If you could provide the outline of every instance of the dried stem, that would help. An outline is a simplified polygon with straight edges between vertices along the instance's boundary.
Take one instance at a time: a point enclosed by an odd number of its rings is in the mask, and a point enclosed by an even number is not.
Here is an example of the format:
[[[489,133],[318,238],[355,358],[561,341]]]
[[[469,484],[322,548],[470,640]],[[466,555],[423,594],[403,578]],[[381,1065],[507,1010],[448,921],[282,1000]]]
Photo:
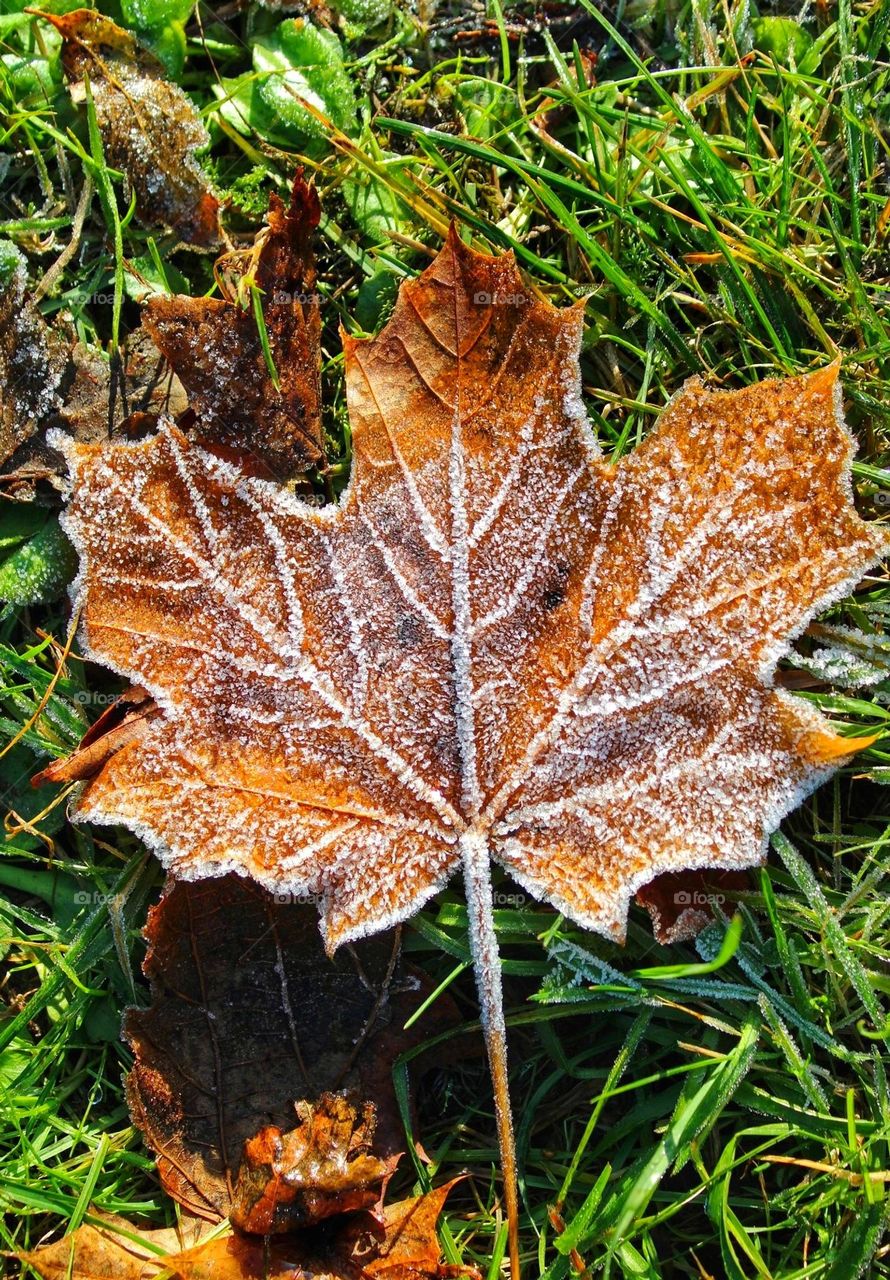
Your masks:
[[[469,933],[480,1004],[480,1011],[493,1087],[508,1224],[508,1238],[511,1280],[520,1280],[518,1221],[518,1200],[515,1143],[508,1081],[506,1031],[503,1008],[501,968],[492,912],[492,889],[490,875],[490,860],[487,842],[482,834],[471,832],[463,836],[461,842],[469,921]]]

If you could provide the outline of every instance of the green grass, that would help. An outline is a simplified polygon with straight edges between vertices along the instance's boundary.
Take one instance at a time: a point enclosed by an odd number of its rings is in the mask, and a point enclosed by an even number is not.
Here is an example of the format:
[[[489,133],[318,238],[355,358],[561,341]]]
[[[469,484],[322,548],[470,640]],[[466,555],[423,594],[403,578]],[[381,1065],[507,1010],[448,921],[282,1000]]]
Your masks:
[[[763,50],[768,41],[744,5],[633,3],[615,27],[585,0],[573,28],[514,37],[515,14],[491,5],[491,39],[459,44],[443,15],[430,27],[397,10],[379,33],[345,44],[346,67],[362,98],[366,120],[327,147],[237,133],[221,119],[213,79],[251,71],[250,45],[273,19],[243,15],[221,25],[208,8],[190,26],[182,82],[204,108],[213,141],[206,165],[234,202],[228,225],[248,237],[272,188],[283,191],[300,160],[317,179],[325,211],[319,241],[329,422],[341,479],[349,468],[337,326],[374,331],[384,320],[398,280],[423,268],[451,218],[482,248],[512,251],[541,293],[562,304],[587,296],[583,373],[587,404],[605,449],[616,457],[635,446],[685,378],[698,372],[722,387],[813,368],[841,355],[848,416],[862,443],[853,478],[861,511],[880,518],[890,447],[890,6],[849,0],[816,8],[798,63]],[[617,1277],[849,1278],[890,1274],[883,1241],[889,1172],[890,820],[890,641],[883,641],[866,691],[814,678],[804,692],[847,732],[885,735],[785,822],[767,867],[737,905],[743,929],[736,951],[714,969],[726,925],[717,923],[694,944],[660,947],[636,908],[623,950],[573,928],[547,908],[520,898],[497,912],[509,1013],[527,1275],[557,1280],[588,1270]],[[161,871],[129,834],[68,825],[63,794],[29,790],[29,773],[74,744],[114,683],[73,653],[51,688],[69,623],[59,601],[0,616],[0,722],[7,738],[25,732],[0,765],[9,819],[0,870],[0,939],[5,965],[0,1051],[3,1248],[16,1251],[82,1220],[90,1205],[161,1225],[173,1216],[122,1098],[128,1051],[118,1038],[120,1009],[143,1000],[140,929],[161,882]],[[76,251],[40,307],[51,321],[65,309],[81,339],[104,344],[138,323],[136,275],[202,294],[213,286],[210,262],[133,218],[127,194],[59,84],[29,96],[11,70],[13,54],[36,60],[50,38],[37,20],[0,17],[0,231],[25,251],[35,283],[67,245],[86,174],[98,187]],[[404,1172],[398,1185],[473,1171],[452,1197],[443,1232],[446,1258],[496,1276],[506,1236],[498,1215],[494,1128],[486,1070],[470,1036],[456,1035],[419,1094],[417,1134],[434,1165]],[[450,889],[406,929],[406,952],[455,996],[470,1029],[477,1012],[460,892]],[[887,634],[890,588],[878,574],[824,620],[879,637]],[[583,51],[599,55],[591,84]]]

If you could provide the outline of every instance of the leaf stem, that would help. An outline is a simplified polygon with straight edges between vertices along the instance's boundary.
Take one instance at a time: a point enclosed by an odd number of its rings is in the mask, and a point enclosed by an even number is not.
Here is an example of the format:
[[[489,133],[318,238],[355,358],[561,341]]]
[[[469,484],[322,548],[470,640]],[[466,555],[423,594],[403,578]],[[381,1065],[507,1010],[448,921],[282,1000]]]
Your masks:
[[[518,1200],[515,1143],[508,1082],[506,1031],[503,1004],[500,960],[493,919],[489,853],[485,835],[471,830],[460,838],[469,922],[469,937],[480,1003],[480,1013],[493,1087],[507,1216],[511,1280],[520,1280],[518,1225]]]

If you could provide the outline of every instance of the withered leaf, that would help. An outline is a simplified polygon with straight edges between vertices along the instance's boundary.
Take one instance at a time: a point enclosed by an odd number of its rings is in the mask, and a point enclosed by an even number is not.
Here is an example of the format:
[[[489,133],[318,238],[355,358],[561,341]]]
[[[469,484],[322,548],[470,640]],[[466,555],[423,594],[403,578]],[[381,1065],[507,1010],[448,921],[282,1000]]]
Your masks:
[[[742,869],[763,860],[769,831],[854,750],[813,708],[771,685],[774,665],[809,617],[850,590],[890,540],[855,514],[848,475],[853,441],[843,421],[837,367],[726,393],[689,381],[640,447],[614,467],[604,462],[581,404],[578,357],[583,313],[535,300],[511,260],[475,254],[455,234],[420,279],[403,285],[392,319],[375,340],[345,342],[354,461],[351,483],[338,504],[320,511],[194,446],[170,425],[143,445],[69,448],[74,489],[66,528],[85,560],[80,593],[84,645],[92,656],[143,681],[165,709],[152,731],[115,754],[83,791],[79,815],[138,829],[174,872],[194,878],[237,868],[274,890],[317,893],[329,947],[406,919],[462,868],[499,1117],[514,1277],[518,1272],[515,1189],[499,966],[491,915],[489,859],[583,926],[621,940],[630,898],[648,880],[669,870]]]
[[[22,255],[9,245],[0,264],[0,465],[4,464],[21,444],[28,439],[59,404],[59,387],[66,364],[66,355],[63,344],[47,325],[27,290],[26,263]]]
[[[193,1250],[210,1229],[207,1224],[194,1219],[184,1219],[178,1227],[144,1230],[118,1216],[99,1213],[93,1210],[90,1215],[95,1221],[84,1223],[74,1231],[49,1244],[18,1255],[45,1280],[152,1280],[162,1271],[165,1257]]]
[[[233,874],[219,879],[170,883],[146,924],[149,948],[144,967],[152,985],[152,1006],[128,1011],[124,1029],[136,1056],[126,1089],[133,1119],[156,1153],[163,1187],[192,1213],[213,1218],[229,1217],[243,1229],[270,1235],[306,1226],[338,1212],[375,1205],[404,1145],[403,1131],[392,1083],[393,1059],[417,1045],[455,1013],[448,1000],[439,1006],[437,1023],[424,1016],[407,1034],[401,1027],[426,994],[418,978],[394,966],[393,935],[373,938],[331,960],[322,947],[314,904],[280,901],[254,883]]]
[[[84,780],[96,774],[113,753],[147,730],[150,720],[158,714],[157,705],[148,693],[138,686],[134,686],[115,699],[89,728],[73,753],[52,763],[31,778],[32,785],[39,786],[45,783],[64,783]]]
[[[128,334],[120,352],[120,360],[113,365],[96,349],[78,343],[71,352],[70,369],[56,423],[81,441],[104,439],[120,429],[125,420],[134,414],[178,416],[187,409],[187,399],[181,383],[171,373],[146,332],[141,327]]]
[[[188,1220],[178,1234],[171,1230],[142,1232],[117,1217],[100,1227],[85,1225],[68,1237],[20,1256],[45,1280],[153,1280],[160,1275],[186,1280],[373,1280],[445,1280],[446,1276],[478,1274],[466,1268],[442,1267],[436,1224],[453,1182],[420,1196],[393,1203],[384,1210],[382,1223],[366,1212],[347,1216],[321,1230],[305,1232],[268,1243],[254,1237],[236,1234],[216,1235],[190,1244],[189,1236],[201,1235],[200,1227]]]
[[[138,328],[126,338],[113,365],[97,348],[73,342],[64,330],[51,330],[50,339],[60,358],[61,377],[35,432],[9,457],[0,473],[0,491],[14,498],[34,497],[38,481],[45,481],[58,490],[65,471],[64,457],[46,443],[46,434],[60,427],[79,440],[103,440],[113,433],[142,434],[158,429],[159,413],[174,415],[186,411],[187,403],[183,389],[143,330]]]
[[[649,911],[655,937],[662,943],[674,943],[693,938],[715,919],[717,909],[725,906],[728,894],[737,894],[751,888],[749,872],[744,871],[703,870],[699,871],[670,872],[655,878],[637,891],[636,900]]]
[[[320,323],[315,266],[309,242],[321,215],[316,191],[297,176],[289,209],[274,192],[271,196],[267,224],[243,270],[261,291],[264,320],[279,385],[273,383],[252,308],[229,299],[155,296],[144,307],[144,325],[185,386],[198,419],[198,432],[202,438],[256,453],[279,479],[289,477],[318,463],[323,455],[320,384]]]
[[[242,1280],[243,1276],[258,1280],[389,1280],[437,1280],[460,1276],[480,1278],[475,1270],[442,1266],[436,1224],[453,1182],[424,1195],[387,1205],[380,1223],[369,1213],[352,1214],[336,1221],[328,1228],[305,1232],[264,1245],[261,1240],[245,1236],[232,1236],[209,1241],[166,1261],[180,1280]]]
[[[298,1126],[285,1133],[275,1126],[267,1126],[245,1143],[230,1212],[232,1223],[246,1232],[265,1235],[280,1234],[348,1211],[371,1208],[379,1201],[398,1160],[397,1154],[382,1159],[372,1153],[377,1120],[374,1102],[366,1101],[359,1106],[343,1094],[322,1093],[315,1102],[304,1100],[296,1103]]]
[[[85,103],[88,80],[108,164],[124,172],[136,194],[138,215],[144,222],[172,227],[184,241],[199,246],[212,246],[219,242],[219,206],[196,155],[209,144],[208,134],[193,103],[179,87],[168,80],[163,65],[128,32],[94,10],[81,9],[61,15],[43,14],[63,37],[62,62],[74,104]]]
[[[65,469],[64,458],[46,444],[46,432],[60,427],[80,441],[102,440],[119,431],[130,435],[138,422],[141,433],[156,429],[160,413],[176,416],[188,408],[184,390],[142,327],[128,334],[116,358],[112,362],[98,349],[76,341],[63,325],[44,332],[54,362],[54,378],[37,357],[27,366],[29,378],[46,378],[45,391],[38,400],[39,412],[29,429],[28,436],[1,465],[0,486],[5,494],[17,498],[33,495],[37,481],[46,481],[58,488]],[[5,337],[10,336],[0,316],[0,330]]]

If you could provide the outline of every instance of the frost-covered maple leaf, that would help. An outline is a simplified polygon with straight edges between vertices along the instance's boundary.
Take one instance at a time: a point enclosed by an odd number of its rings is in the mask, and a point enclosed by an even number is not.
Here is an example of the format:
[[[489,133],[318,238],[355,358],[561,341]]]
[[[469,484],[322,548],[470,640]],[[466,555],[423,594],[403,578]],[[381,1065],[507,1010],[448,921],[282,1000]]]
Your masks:
[[[277,891],[319,894],[323,929],[330,947],[406,919],[462,869],[499,1118],[508,1206],[514,1222],[516,1205],[499,968],[491,915],[489,859],[581,925],[621,939],[631,894],[650,878],[670,870],[749,867],[763,859],[768,832],[852,750],[811,707],[770,686],[775,661],[812,614],[849,591],[888,540],[853,511],[848,467],[853,442],[842,420],[836,367],[731,393],[712,393],[693,380],[673,401],[643,445],[614,468],[604,462],[581,404],[578,358],[583,313],[534,300],[510,259],[477,255],[454,235],[421,278],[403,286],[392,320],[375,340],[345,343],[354,457],[353,479],[339,503],[320,510],[190,444],[172,425],[142,444],[68,447],[74,487],[66,528],[83,557],[77,595],[86,652],[152,691],[162,711],[86,785],[77,810],[82,818],[129,825],[179,877],[192,878],[238,871]]]

